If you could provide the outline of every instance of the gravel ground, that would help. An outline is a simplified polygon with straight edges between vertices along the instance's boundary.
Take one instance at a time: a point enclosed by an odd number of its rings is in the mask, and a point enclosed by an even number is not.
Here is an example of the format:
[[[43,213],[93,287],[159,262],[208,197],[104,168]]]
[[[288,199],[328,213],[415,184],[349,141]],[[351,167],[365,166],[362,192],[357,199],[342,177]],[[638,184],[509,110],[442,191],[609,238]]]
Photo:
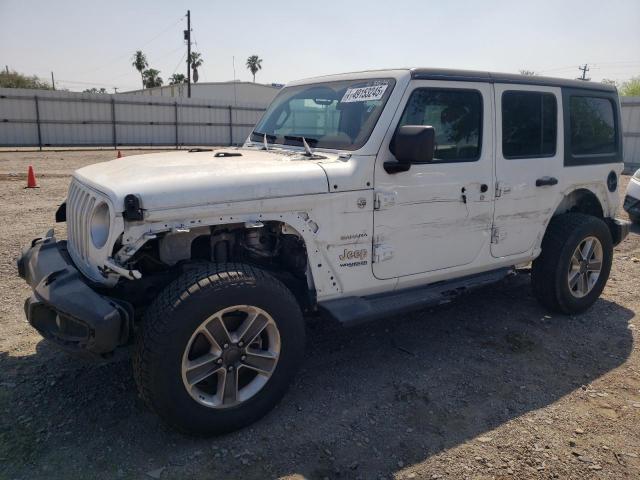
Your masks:
[[[127,356],[104,364],[67,356],[45,342],[24,323],[22,305],[30,290],[17,276],[14,261],[22,246],[52,225],[55,208],[65,197],[69,171],[82,165],[114,158],[114,151],[0,153],[0,256],[0,479],[126,478],[361,479],[503,479],[613,479],[640,478],[640,353],[637,347],[640,267],[640,228],[616,249],[612,275],[601,299],[587,313],[572,318],[548,314],[532,297],[526,274],[471,294],[454,304],[347,330],[316,321],[310,323],[307,359],[290,392],[273,412],[259,422],[239,432],[212,439],[196,439],[177,434],[166,427],[138,400]],[[40,190],[24,190],[26,165],[33,164],[39,176]]]

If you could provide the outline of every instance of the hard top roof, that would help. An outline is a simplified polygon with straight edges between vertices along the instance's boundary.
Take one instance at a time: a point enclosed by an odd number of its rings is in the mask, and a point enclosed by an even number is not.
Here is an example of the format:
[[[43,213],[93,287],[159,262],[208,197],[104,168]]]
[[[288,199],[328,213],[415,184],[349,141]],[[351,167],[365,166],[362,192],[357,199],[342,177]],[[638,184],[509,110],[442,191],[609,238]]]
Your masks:
[[[288,83],[289,86],[314,83],[321,81],[334,81],[358,79],[390,77],[398,79],[409,74],[413,79],[499,83],[563,87],[594,90],[609,92],[617,92],[616,86],[594,82],[550,77],[480,71],[453,69],[427,68],[398,68],[396,69],[389,69],[371,70],[328,75],[303,79]]]
[[[616,92],[616,86],[596,82],[540,76],[531,76],[518,74],[500,73],[479,71],[448,69],[424,68],[411,69],[411,75],[413,79],[436,80],[465,81],[497,83],[523,84],[528,85],[553,86],[597,90],[611,92]]]

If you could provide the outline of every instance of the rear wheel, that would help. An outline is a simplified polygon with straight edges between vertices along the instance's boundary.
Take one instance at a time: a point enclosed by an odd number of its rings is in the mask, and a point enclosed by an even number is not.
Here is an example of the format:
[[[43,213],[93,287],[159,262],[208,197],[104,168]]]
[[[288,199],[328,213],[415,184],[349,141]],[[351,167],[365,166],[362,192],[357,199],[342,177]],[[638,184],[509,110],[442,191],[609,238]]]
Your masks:
[[[284,394],[303,356],[304,326],[301,312],[293,295],[282,283],[264,271],[245,265],[211,265],[197,268],[182,275],[161,293],[145,315],[134,358],[134,371],[139,390],[147,405],[171,425],[187,433],[206,435],[232,431],[255,421],[268,412]]]
[[[570,213],[553,217],[543,238],[541,255],[533,262],[531,275],[533,291],[538,300],[549,309],[567,314],[582,312],[591,306],[601,294],[610,273],[613,251],[611,235],[606,224],[598,218],[580,213]]]

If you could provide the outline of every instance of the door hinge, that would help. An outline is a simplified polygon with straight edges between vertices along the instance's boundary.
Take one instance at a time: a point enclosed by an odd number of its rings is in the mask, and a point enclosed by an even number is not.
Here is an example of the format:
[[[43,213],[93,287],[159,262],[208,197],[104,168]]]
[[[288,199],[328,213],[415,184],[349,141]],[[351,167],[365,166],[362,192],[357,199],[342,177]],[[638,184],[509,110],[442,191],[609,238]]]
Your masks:
[[[491,232],[491,244],[495,244],[499,243],[505,239],[506,235],[499,227],[492,227]]]
[[[378,244],[373,246],[373,263],[379,263],[391,259],[393,256],[393,248],[389,245],[382,244]]]
[[[496,182],[495,193],[495,197],[499,197],[503,195],[503,194],[507,194],[511,192],[511,187],[505,184],[505,182]]]
[[[374,210],[380,210],[394,206],[396,202],[396,192],[376,192],[374,199]]]

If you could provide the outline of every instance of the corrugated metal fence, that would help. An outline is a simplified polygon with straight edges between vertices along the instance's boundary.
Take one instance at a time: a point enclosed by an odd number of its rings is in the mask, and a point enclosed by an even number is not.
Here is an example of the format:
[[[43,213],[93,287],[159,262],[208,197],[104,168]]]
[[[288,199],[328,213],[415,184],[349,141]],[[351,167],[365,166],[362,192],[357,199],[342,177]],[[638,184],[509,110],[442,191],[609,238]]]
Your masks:
[[[121,94],[112,95],[0,88],[0,147],[135,146],[172,146],[225,145],[243,143],[267,105],[241,104],[234,106],[217,104],[201,99],[195,99],[152,97]],[[628,171],[640,168],[640,97],[621,97],[625,163]]]
[[[122,94],[115,95],[0,88],[0,146],[8,147],[103,146],[142,146],[223,145],[243,143],[264,110],[266,105],[247,104],[229,105],[217,104],[201,99],[146,97]]]
[[[623,148],[625,164],[625,171],[631,173],[640,168],[640,97],[621,97],[621,111],[623,127]]]

